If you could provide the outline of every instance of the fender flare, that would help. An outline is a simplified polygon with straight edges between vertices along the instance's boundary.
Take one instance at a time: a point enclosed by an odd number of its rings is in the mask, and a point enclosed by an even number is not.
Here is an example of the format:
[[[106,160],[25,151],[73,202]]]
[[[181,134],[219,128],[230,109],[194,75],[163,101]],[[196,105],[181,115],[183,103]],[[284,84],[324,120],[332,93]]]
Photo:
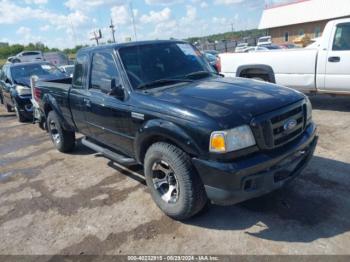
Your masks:
[[[46,120],[49,112],[47,109],[48,107],[52,109],[57,115],[62,125],[63,129],[67,130],[68,131],[76,131],[73,129],[75,128],[68,124],[68,123],[65,119],[61,110],[57,103],[56,99],[51,95],[49,94],[45,94],[43,97],[42,101],[43,103],[43,107]]]
[[[169,121],[158,119],[154,119],[147,122],[141,127],[136,135],[134,142],[134,149],[136,160],[140,163],[142,163],[148,147],[156,141],[168,141],[174,144],[187,153],[191,155],[199,155],[200,149],[196,142],[179,126]]]
[[[269,77],[269,78],[272,83],[276,83],[275,74],[272,67],[268,65],[260,64],[253,64],[249,65],[243,65],[238,67],[236,73],[236,77],[240,77],[242,71],[249,69],[258,69],[266,72]]]

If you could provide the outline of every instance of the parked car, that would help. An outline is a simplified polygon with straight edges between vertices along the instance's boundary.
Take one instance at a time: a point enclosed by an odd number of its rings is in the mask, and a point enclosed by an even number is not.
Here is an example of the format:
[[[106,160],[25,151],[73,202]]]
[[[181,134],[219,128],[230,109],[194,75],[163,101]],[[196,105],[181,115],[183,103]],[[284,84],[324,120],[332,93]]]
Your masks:
[[[206,50],[202,52],[210,54],[214,56],[218,56],[219,54],[219,52],[215,50]]]
[[[257,44],[258,46],[263,45],[270,45],[272,44],[272,40],[271,36],[263,36],[265,37],[260,37],[258,40]]]
[[[236,54],[237,53],[242,52],[244,52],[245,49],[248,48],[248,43],[239,43],[235,49]]]
[[[266,45],[261,45],[258,47],[262,48],[266,48],[268,50],[274,50],[283,49],[278,45],[273,44],[270,44]]]
[[[70,77],[73,77],[74,65],[63,65],[65,66],[60,66],[59,69],[64,73]]]
[[[57,79],[66,78],[67,76],[63,74],[54,66],[45,62],[37,62],[33,63],[27,63],[5,64],[3,67],[3,73],[1,74],[0,85],[3,103],[8,112],[15,111],[18,119],[21,122],[32,119],[32,110],[30,82],[30,77],[34,75],[43,79]]]
[[[299,175],[311,158],[317,142],[316,127],[312,120],[312,105],[305,95],[290,89],[267,83],[245,79],[224,78],[216,73],[195,47],[183,41],[148,41],[95,47],[80,50],[77,55],[73,80],[36,82],[32,87],[41,126],[46,126],[55,147],[62,152],[71,152],[75,147],[75,132],[84,133],[83,144],[115,161],[125,165],[140,164],[144,166],[145,179],[155,202],[168,216],[178,219],[186,219],[199,212],[205,205],[208,199],[220,204],[232,204],[263,195],[284,185]]]
[[[0,87],[0,104],[3,104],[3,97],[1,85]],[[2,67],[0,70],[0,80],[3,79],[4,72]]]
[[[17,62],[35,62],[44,61],[43,53],[40,51],[24,51],[16,55],[16,57],[19,61]]]
[[[68,65],[70,61],[69,60],[68,56],[65,53],[61,52],[47,52],[43,54],[45,61],[46,61],[54,65],[59,66]]]
[[[246,53],[261,51],[268,51],[269,49],[265,47],[259,46],[249,46],[251,47],[247,47],[244,51],[241,52]]]
[[[267,51],[281,49],[281,47],[277,45],[262,45],[258,46],[249,46],[240,53],[250,53],[254,52]]]
[[[237,77],[256,78],[286,86],[305,92],[335,94],[350,94],[350,18],[330,21],[326,26],[322,38],[312,48],[294,49],[271,52],[259,52],[252,54],[247,53],[243,54],[220,54],[221,68],[221,73],[228,77]]]
[[[278,45],[283,49],[292,49],[299,48],[297,45],[293,44],[280,44],[282,45]]]
[[[205,51],[204,55],[205,57],[208,61],[211,66],[217,71],[217,68],[216,68],[218,61],[218,57],[209,53],[206,53]]]

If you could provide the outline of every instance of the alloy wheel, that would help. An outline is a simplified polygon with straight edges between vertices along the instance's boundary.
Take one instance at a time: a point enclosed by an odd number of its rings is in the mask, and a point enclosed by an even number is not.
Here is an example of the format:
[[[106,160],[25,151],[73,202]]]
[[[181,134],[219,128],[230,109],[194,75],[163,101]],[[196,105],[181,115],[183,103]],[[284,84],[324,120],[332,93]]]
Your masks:
[[[179,185],[178,180],[173,170],[167,162],[161,160],[155,162],[152,167],[152,179],[153,185],[157,192],[160,196],[163,201],[167,203],[174,204],[178,201],[180,192],[179,189]]]

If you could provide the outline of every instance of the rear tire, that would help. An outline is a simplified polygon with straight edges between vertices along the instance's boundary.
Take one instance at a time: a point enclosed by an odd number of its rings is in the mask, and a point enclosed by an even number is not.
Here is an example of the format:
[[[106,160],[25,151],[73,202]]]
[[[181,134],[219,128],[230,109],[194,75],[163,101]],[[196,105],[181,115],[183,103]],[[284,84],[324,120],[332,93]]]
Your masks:
[[[61,124],[57,115],[54,111],[50,111],[47,118],[47,126],[49,134],[55,146],[60,152],[65,153],[71,152],[74,149],[75,145],[75,132],[69,131],[63,129]]]
[[[269,82],[264,79],[260,77],[254,77],[250,78],[258,81],[267,82]]]
[[[189,218],[201,211],[207,202],[207,198],[203,184],[192,164],[189,156],[179,148],[167,143],[160,142],[152,145],[148,150],[145,157],[144,166],[146,181],[151,193],[153,199],[161,210],[167,215],[175,219],[184,220]]]

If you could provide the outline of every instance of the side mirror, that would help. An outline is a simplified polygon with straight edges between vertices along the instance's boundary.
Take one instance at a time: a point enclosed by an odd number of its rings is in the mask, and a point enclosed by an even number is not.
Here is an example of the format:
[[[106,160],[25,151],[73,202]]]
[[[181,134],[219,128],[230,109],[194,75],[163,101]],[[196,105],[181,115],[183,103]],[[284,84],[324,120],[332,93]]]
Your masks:
[[[124,88],[123,87],[119,79],[118,78],[118,82],[116,79],[112,79],[111,82],[111,92],[109,94],[112,96],[116,97],[117,99],[124,100],[125,96]]]
[[[104,82],[104,84],[100,86],[101,91],[111,96],[113,96],[121,100],[123,100],[125,96],[124,90],[119,80],[113,79],[112,79]]]

